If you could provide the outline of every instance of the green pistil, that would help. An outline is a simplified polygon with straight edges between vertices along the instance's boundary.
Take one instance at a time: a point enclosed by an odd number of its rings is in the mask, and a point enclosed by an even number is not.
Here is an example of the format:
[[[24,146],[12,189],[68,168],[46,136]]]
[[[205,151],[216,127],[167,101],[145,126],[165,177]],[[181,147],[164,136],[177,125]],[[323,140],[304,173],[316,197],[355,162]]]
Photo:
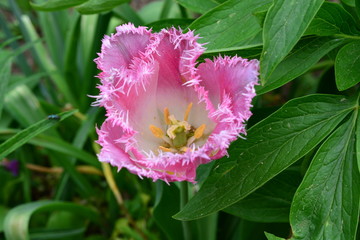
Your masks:
[[[176,137],[173,139],[173,143],[174,147],[179,148],[185,146],[186,146],[188,138],[186,133],[183,128],[181,132],[175,131],[176,133],[175,132]]]

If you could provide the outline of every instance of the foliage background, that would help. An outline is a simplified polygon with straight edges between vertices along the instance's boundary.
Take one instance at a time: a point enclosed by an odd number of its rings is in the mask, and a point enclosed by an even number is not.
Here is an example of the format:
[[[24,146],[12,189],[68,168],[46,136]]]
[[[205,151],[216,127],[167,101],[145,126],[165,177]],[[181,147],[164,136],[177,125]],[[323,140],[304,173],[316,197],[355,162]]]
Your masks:
[[[356,239],[358,229],[360,185],[359,165],[360,153],[359,129],[360,33],[360,0],[329,1],[319,0],[164,0],[138,4],[124,0],[54,0],[42,1],[10,0],[0,2],[0,160],[2,165],[14,160],[19,162],[18,174],[14,175],[4,166],[0,168],[0,239],[84,239],[91,240],[114,239],[285,239]],[[198,61],[218,55],[236,55],[261,61],[261,85],[257,87],[258,96],[253,101],[253,116],[248,123],[248,136],[231,144],[229,157],[198,167],[198,183],[184,193],[179,183],[166,184],[138,178],[124,170],[119,171],[98,162],[95,127],[104,121],[104,110],[91,107],[92,99],[87,95],[97,95],[97,70],[93,60],[99,51],[103,35],[112,33],[116,26],[127,22],[152,27],[154,31],[173,26],[192,29],[202,37],[200,41],[206,43],[207,51]],[[180,209],[180,196],[191,198],[184,208]]]

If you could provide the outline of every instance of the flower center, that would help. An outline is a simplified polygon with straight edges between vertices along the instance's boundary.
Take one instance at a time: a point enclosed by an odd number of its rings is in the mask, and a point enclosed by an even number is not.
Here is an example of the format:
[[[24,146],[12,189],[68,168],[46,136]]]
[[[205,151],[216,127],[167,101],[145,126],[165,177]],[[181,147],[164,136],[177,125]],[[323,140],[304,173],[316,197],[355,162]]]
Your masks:
[[[203,136],[206,126],[207,125],[203,124],[196,128],[192,126],[188,123],[188,118],[193,104],[191,102],[187,107],[182,121],[177,120],[174,115],[170,115],[168,108],[164,108],[164,120],[166,124],[166,133],[160,128],[150,124],[149,128],[155,137],[164,139],[164,141],[159,147],[159,149],[165,152],[171,152],[175,153],[182,152],[186,152],[189,146],[197,140]]]

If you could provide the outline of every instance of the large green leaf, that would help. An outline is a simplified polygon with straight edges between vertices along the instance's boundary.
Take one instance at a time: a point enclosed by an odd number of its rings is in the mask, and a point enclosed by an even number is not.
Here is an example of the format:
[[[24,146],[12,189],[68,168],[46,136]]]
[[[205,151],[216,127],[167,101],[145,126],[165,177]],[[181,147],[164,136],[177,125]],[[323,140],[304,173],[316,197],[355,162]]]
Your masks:
[[[322,145],[317,152],[302,182],[295,195],[291,209],[290,220],[292,227],[293,237],[290,239],[299,240],[301,239],[324,240],[334,239],[349,240],[355,239],[357,227],[359,219],[360,181],[360,176],[357,165],[355,146],[355,134],[354,134],[357,110],[351,118],[337,129]]]
[[[326,54],[330,51],[344,43],[346,41],[343,39],[336,39],[329,37],[313,37],[311,38],[306,38],[302,40],[298,43],[287,57],[276,67],[274,71],[266,81],[265,85],[256,86],[256,90],[257,94],[262,94],[282,86],[288,82],[303,74],[307,71],[315,64]]]
[[[189,26],[188,25],[192,23],[194,21],[191,19],[165,19],[161,20],[147,24],[147,26],[151,28],[152,30],[156,32],[160,32],[163,28],[168,28],[173,27],[178,28],[185,29]]]
[[[32,138],[33,138],[44,131],[52,127],[58,123],[58,122],[63,120],[75,113],[78,110],[73,110],[67,112],[61,113],[56,116],[59,117],[54,119],[50,118],[44,119],[43,120],[32,125],[18,133],[0,145],[0,159],[4,158],[5,157],[12,152],[27,142]]]
[[[40,11],[54,11],[69,8],[75,6],[76,6],[85,2],[89,0],[47,0],[40,4],[38,4],[31,2],[30,3],[33,8]]]
[[[188,220],[203,217],[231,205],[245,197],[285,169],[307,153],[323,140],[357,105],[354,101],[341,96],[325,95],[312,95],[292,100],[287,103],[280,109],[270,116],[257,124],[248,131],[247,139],[240,139],[231,146],[229,150],[230,158],[224,158],[217,161],[210,175],[198,193],[189,202],[180,213],[174,216],[178,219],[183,220]]]
[[[291,202],[294,194],[301,180],[299,172],[294,171],[286,171],[278,176],[277,176],[250,195],[227,208],[224,209],[225,212],[238,216],[245,220],[257,222],[289,222],[289,217]]]
[[[256,18],[253,13],[268,6],[271,0],[260,0],[246,1],[230,0],[223,4],[222,4],[208,12],[193,22],[189,27],[190,29],[194,29],[200,36],[199,42],[208,43],[206,46],[209,50],[221,49],[233,47],[240,47],[248,45],[257,45],[261,44],[261,28]]]
[[[129,0],[88,0],[87,2],[77,7],[76,8],[77,11],[82,14],[95,14],[107,11],[109,11],[118,6],[124,3],[129,2]]]
[[[345,3],[345,4],[350,6],[353,7],[355,6],[355,1],[357,0],[341,0],[341,2]]]
[[[307,28],[317,12],[324,0],[276,0],[268,12],[265,19],[263,33],[263,51],[260,63],[261,67],[261,80],[265,83],[276,67],[295,45]]]
[[[67,211],[84,217],[97,223],[99,218],[100,217],[98,213],[83,206],[77,204],[57,201],[39,201],[20,205],[10,210],[6,216],[4,223],[4,229],[5,235],[7,240],[29,240],[30,238],[29,228],[30,218],[35,214],[40,212],[59,211]],[[78,232],[73,232],[74,235],[78,234]]]
[[[336,57],[335,64],[335,72],[336,82],[337,88],[341,91],[345,90],[351,87],[360,82],[360,41],[355,41],[348,44],[340,49]]]
[[[325,2],[319,10],[310,25],[307,29],[305,33],[307,35],[315,34],[321,36],[328,36],[338,34],[360,35],[360,31],[356,28],[356,23],[353,18],[343,7],[336,3]]]
[[[202,14],[210,10],[218,5],[219,4],[214,1],[210,0],[195,0],[197,1],[191,0],[176,0],[177,2],[186,8],[187,8],[195,12],[202,13]]]

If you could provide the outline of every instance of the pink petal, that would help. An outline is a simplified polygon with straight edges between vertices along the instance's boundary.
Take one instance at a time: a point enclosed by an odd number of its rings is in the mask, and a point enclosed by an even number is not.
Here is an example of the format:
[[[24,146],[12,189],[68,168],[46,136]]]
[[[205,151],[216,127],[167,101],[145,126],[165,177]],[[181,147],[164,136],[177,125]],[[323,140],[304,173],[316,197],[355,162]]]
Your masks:
[[[212,61],[206,58],[205,63],[200,64],[198,68],[198,73],[201,77],[201,81],[200,86],[196,88],[203,100],[207,105],[207,109],[211,112],[210,116],[217,124],[208,140],[207,144],[208,150],[212,159],[217,159],[227,154],[227,149],[232,141],[236,140],[240,134],[246,134],[245,127],[245,123],[252,114],[250,110],[252,99],[255,95],[254,85],[258,84],[258,74],[259,64],[257,60],[249,60],[238,57],[219,57]]]
[[[132,24],[130,23],[119,26],[115,29],[118,31],[110,36],[105,36],[102,42],[102,46],[101,51],[98,58],[95,60],[98,65],[99,69],[103,71],[109,71],[115,68],[115,69],[128,68],[132,62],[133,58],[140,58],[142,54],[146,51],[146,48],[150,41],[151,33],[146,27],[141,27],[137,28]]]
[[[206,58],[205,63],[200,64],[198,68],[198,72],[202,80],[201,84],[207,92],[211,104],[213,108],[217,108],[217,111],[226,110],[220,108],[228,106],[234,115],[241,118],[241,122],[246,121],[252,114],[250,110],[252,106],[251,101],[255,94],[254,85],[258,85],[258,76],[259,64],[258,60],[249,60],[236,57],[231,58],[226,56],[225,58],[219,57],[212,61]]]
[[[157,100],[159,109],[163,109],[166,107],[179,119],[181,119],[187,107],[190,102],[197,103],[199,100],[196,92],[191,88],[185,86],[190,86],[198,83],[198,78],[195,66],[197,58],[203,53],[204,49],[201,44],[196,42],[197,38],[191,30],[185,34],[174,28],[167,30],[162,30],[159,34],[160,41],[156,49],[156,54],[154,55],[154,59],[159,65],[159,72],[157,86]],[[194,109],[194,113],[202,109],[195,109],[198,107],[194,105]]]

